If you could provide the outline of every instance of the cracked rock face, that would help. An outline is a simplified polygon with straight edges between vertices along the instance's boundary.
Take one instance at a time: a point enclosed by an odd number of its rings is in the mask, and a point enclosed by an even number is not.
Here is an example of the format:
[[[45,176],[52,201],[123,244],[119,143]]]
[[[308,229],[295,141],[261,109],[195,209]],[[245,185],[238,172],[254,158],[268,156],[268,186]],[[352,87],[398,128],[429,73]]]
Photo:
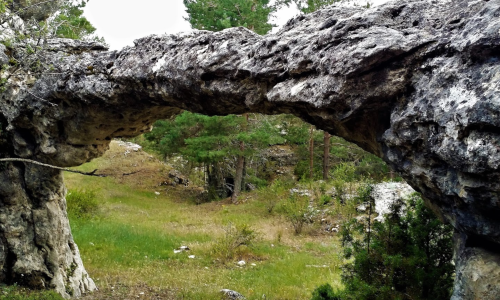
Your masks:
[[[9,4],[9,8],[14,11],[17,11],[20,16],[24,19],[29,19],[33,18],[37,21],[43,21],[50,17],[60,6],[59,1],[57,0],[48,1],[44,0],[14,0]]]
[[[1,145],[2,156],[28,158],[60,166],[76,166],[103,154],[113,137],[135,136],[148,130],[156,119],[168,117],[184,109],[209,115],[251,112],[272,114],[291,113],[331,133],[342,137],[381,157],[400,173],[414,189],[422,193],[436,213],[456,228],[457,276],[454,299],[497,299],[481,292],[500,282],[497,266],[488,271],[483,266],[494,266],[500,255],[500,181],[498,168],[500,161],[500,1],[447,1],[415,0],[391,3],[370,9],[332,7],[290,20],[281,31],[273,35],[259,36],[243,28],[234,28],[219,32],[196,31],[186,34],[145,37],[119,52],[109,52],[97,44],[65,40],[51,40],[51,50],[44,58],[55,70],[33,82],[22,77],[9,78],[12,87],[0,95],[0,121],[6,142]],[[84,275],[84,270],[67,225],[62,179],[59,174],[21,164],[9,164],[2,171],[0,215],[23,209],[25,216],[0,217],[0,261],[5,279],[21,271],[16,266],[23,266],[36,283],[40,277],[46,286],[65,286],[74,275],[63,272],[73,261]],[[35,239],[18,241],[10,233],[14,227],[31,233]],[[89,281],[77,279],[74,283],[82,291],[93,288]],[[20,244],[27,246],[25,254],[17,250]]]
[[[5,53],[6,48],[5,47],[3,44],[0,44],[0,65],[3,65],[8,63],[9,62],[9,58],[8,57]]]

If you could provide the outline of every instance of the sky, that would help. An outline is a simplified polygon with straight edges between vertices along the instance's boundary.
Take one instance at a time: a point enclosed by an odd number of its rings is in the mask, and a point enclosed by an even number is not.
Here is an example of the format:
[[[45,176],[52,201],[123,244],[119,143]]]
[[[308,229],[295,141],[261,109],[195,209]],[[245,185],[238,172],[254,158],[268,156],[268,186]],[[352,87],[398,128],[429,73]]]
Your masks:
[[[162,34],[166,33],[173,34],[192,30],[190,24],[183,18],[187,16],[184,5],[182,0],[90,0],[84,10],[84,14],[87,18],[97,29],[96,35],[104,37],[112,50],[117,50],[122,48],[127,45],[133,45],[133,40],[152,34]],[[300,13],[292,4],[290,7],[278,11],[276,18],[271,21],[277,25],[282,26],[291,18]],[[389,0],[370,0],[375,6],[388,1]],[[273,33],[280,29],[279,27],[273,29]],[[357,0],[365,2],[367,0]]]

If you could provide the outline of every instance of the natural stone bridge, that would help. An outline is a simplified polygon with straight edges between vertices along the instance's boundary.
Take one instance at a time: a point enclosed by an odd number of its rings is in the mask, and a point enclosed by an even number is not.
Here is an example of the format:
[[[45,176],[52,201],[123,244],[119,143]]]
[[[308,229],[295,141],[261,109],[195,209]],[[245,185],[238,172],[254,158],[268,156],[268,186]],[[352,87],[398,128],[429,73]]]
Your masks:
[[[96,44],[63,40],[53,41],[53,50],[44,57],[55,69],[35,81],[25,77],[10,77],[10,88],[1,94],[0,121],[2,128],[1,156],[27,158],[59,166],[77,166],[103,154],[113,137],[131,137],[147,131],[155,120],[167,117],[183,109],[211,115],[256,112],[268,114],[291,113],[332,134],[340,136],[383,158],[426,198],[427,203],[444,219],[455,227],[456,281],[453,299],[500,299],[500,50],[500,0],[396,1],[369,10],[331,7],[316,13],[291,19],[279,33],[262,37],[240,27],[215,33],[202,31],[168,36],[150,36],[136,41],[135,46],[111,52]],[[31,164],[4,163],[0,170],[0,282],[16,282],[34,287],[53,287],[63,294],[72,290],[76,296],[95,287],[85,271],[70,231],[66,213],[65,190],[61,172]],[[0,50],[0,60],[6,59]]]

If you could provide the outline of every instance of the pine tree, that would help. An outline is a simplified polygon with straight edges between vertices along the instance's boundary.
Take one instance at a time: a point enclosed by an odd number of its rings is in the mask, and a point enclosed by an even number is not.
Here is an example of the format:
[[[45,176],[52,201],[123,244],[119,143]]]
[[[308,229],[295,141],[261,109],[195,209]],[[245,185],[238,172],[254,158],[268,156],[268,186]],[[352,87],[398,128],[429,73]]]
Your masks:
[[[81,39],[89,37],[97,30],[83,15],[83,9],[86,5],[86,1],[82,0],[81,2],[73,2],[65,3],[61,7],[60,11],[55,20],[57,24],[56,34],[58,37],[74,39]]]
[[[219,31],[227,28],[243,26],[259,34],[265,34],[270,31],[273,26],[269,21],[270,14],[274,13],[277,9],[279,5],[270,5],[268,0],[184,0],[188,15],[187,19],[191,24],[193,28],[202,30]]]
[[[342,1],[343,0],[296,0],[294,1],[299,9],[300,10],[304,13],[309,13],[314,12],[327,6],[334,4],[334,3]]]
[[[453,231],[451,225],[442,224],[426,206],[420,197],[416,193],[405,202],[401,201],[394,204],[384,222],[358,222],[355,218],[342,226],[342,240],[345,246],[345,255],[347,259],[354,258],[353,262],[346,264],[343,270],[342,279],[345,286],[341,299],[408,299],[423,300],[427,299],[444,300],[450,298],[452,289],[454,269],[452,263],[452,235]]]
[[[250,156],[257,150],[268,145],[272,131],[267,123],[247,123],[246,119],[235,115],[209,117],[204,115],[185,112],[170,120],[162,120],[155,123],[153,130],[144,136],[152,143],[152,148],[161,153],[165,158],[176,155],[181,155],[186,159],[194,164],[203,166],[206,176],[206,187],[209,192],[209,198],[213,199],[225,196],[225,190],[233,189],[232,186],[224,188],[224,179],[235,173],[227,171],[232,169],[235,161],[232,157]],[[247,147],[241,147],[243,142]]]
[[[259,34],[265,34],[273,27],[269,22],[270,14],[276,11],[280,4],[270,5],[268,0],[184,0],[188,17],[187,19],[195,29],[217,31],[232,27],[243,26]],[[232,153],[237,155],[237,160],[235,165],[234,180],[232,195],[232,202],[236,203],[239,194],[243,185],[246,161],[245,157],[248,152],[245,143],[246,136],[250,136],[253,134],[248,131],[248,114],[241,117],[240,138],[236,149],[228,150],[227,153]],[[222,122],[227,121],[223,118],[218,120]],[[233,133],[226,132],[229,136]]]

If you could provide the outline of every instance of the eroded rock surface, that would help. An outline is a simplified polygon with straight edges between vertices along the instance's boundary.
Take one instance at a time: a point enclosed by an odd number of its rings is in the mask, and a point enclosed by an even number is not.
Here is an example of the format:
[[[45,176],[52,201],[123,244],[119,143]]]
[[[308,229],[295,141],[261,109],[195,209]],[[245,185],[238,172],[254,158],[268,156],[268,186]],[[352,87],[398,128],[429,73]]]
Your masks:
[[[403,182],[385,182],[381,183],[372,185],[372,189],[370,195],[374,202],[375,206],[375,211],[378,215],[375,219],[382,223],[385,219],[385,215],[390,214],[392,205],[398,201],[404,200],[409,198],[415,191],[407,184]],[[365,210],[367,209],[366,204],[363,204]]]
[[[313,14],[292,19],[279,33],[262,37],[240,27],[215,33],[200,31],[184,34],[146,37],[135,42],[135,46],[111,52],[96,44],[62,40],[52,41],[52,51],[45,56],[47,60],[55,69],[34,82],[18,77],[10,78],[11,88],[1,94],[0,121],[6,142],[2,146],[2,155],[30,158],[60,166],[76,166],[101,155],[113,137],[137,135],[148,130],[154,120],[167,117],[184,109],[211,115],[249,112],[294,114],[324,130],[344,138],[381,157],[400,173],[413,188],[423,194],[433,209],[456,228],[462,248],[457,253],[457,267],[462,275],[458,277],[454,299],[475,299],[480,293],[470,273],[479,260],[488,264],[500,256],[500,181],[498,168],[500,161],[500,1],[448,1],[395,1],[372,9],[331,7]],[[3,170],[1,214],[23,207],[27,216],[0,218],[0,257],[4,274],[18,274],[15,264],[32,264],[31,274],[42,274],[46,281],[58,287],[57,277],[68,267],[67,261],[56,265],[57,255],[77,256],[74,251],[59,249],[55,256],[43,255],[44,242],[38,244],[36,236],[56,236],[46,242],[72,241],[64,211],[64,195],[60,175],[54,174],[37,189],[31,182],[41,182],[41,171],[27,177],[33,167],[11,163]],[[29,253],[39,253],[30,261],[15,253],[20,246],[8,233],[10,224],[24,218],[28,221],[18,228],[34,235]],[[40,217],[38,222],[29,221],[38,209],[49,210],[56,202],[59,207],[60,230],[53,226],[38,232],[33,224],[44,224],[49,217]],[[481,284],[499,285],[498,273],[490,272]],[[10,176],[24,180],[17,187],[6,188],[16,182]],[[45,193],[33,193],[43,186]]]

